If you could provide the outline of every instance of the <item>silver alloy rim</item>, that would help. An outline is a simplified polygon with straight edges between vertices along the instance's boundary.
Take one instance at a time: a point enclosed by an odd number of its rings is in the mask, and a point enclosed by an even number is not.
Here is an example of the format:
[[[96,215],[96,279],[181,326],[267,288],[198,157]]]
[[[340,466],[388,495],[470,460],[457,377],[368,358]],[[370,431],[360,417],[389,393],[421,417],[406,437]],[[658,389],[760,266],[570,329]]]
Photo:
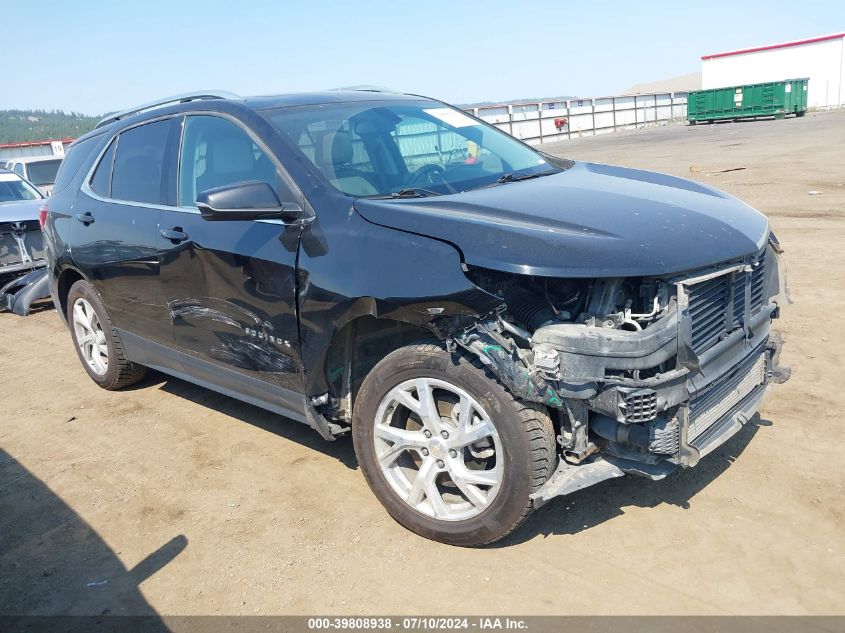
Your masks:
[[[73,304],[72,319],[77,344],[86,363],[95,374],[102,376],[108,371],[108,350],[105,333],[93,308],[89,302],[83,298],[78,298]]]
[[[500,490],[504,469],[504,455],[498,433],[489,416],[474,398],[464,390],[446,381],[429,378],[419,378],[405,381],[393,388],[381,401],[377,411],[374,429],[375,456],[382,473],[394,492],[406,503],[417,511],[438,520],[457,521],[473,518],[483,512],[493,501]]]

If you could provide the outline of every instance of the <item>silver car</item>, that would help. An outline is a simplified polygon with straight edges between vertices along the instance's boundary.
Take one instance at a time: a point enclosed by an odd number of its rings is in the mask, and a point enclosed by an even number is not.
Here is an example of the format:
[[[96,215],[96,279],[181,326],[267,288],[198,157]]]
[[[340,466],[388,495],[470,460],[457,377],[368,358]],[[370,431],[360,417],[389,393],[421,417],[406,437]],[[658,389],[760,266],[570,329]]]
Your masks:
[[[41,210],[44,204],[44,196],[36,187],[15,173],[0,169],[0,310],[9,310],[22,315],[27,314],[34,302],[49,295],[44,254],[44,244],[41,229]]]

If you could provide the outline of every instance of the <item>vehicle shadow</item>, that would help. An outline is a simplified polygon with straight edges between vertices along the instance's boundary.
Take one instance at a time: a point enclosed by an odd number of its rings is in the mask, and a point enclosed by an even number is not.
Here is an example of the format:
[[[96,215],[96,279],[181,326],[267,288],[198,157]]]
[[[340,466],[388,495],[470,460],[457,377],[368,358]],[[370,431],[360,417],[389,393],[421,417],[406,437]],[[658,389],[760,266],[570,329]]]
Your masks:
[[[144,616],[146,630],[169,630],[139,590],[139,585],[167,565],[187,547],[187,537],[177,534],[129,570],[99,534],[45,484],[6,452],[0,448],[0,589],[0,613],[6,625],[10,624],[8,616],[20,616],[18,624],[25,628],[31,625],[39,631],[44,626],[67,629],[66,622],[52,621],[51,617],[37,618],[33,616]]]
[[[358,466],[352,443],[348,437],[341,437],[333,442],[324,440],[317,432],[305,424],[203,387],[196,385],[185,380],[151,370],[142,381],[123,390],[146,389],[157,386],[160,390],[220,412],[256,427],[330,456],[336,459],[349,469],[356,470]]]
[[[541,508],[516,532],[491,547],[505,547],[517,544],[539,535],[548,536],[562,534],[573,535],[622,515],[626,506],[652,508],[665,503],[689,510],[692,498],[728,469],[747,447],[761,426],[771,426],[772,422],[756,415],[732,438],[722,446],[702,459],[696,467],[676,471],[662,480],[652,481],[634,476],[627,476],[606,481],[564,497],[554,499]]]

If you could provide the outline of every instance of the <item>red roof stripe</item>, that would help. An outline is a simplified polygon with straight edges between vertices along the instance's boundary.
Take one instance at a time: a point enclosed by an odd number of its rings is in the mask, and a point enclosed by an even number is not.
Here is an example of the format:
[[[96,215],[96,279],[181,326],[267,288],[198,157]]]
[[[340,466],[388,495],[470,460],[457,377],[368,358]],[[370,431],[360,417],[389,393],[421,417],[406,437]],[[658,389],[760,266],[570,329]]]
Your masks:
[[[14,143],[0,144],[0,149],[17,148],[30,147],[44,145],[48,145],[53,142],[57,142],[61,141],[64,145],[73,142],[74,138],[64,138],[62,139],[36,141],[20,142]]]
[[[802,45],[837,39],[845,37],[845,32],[799,40],[751,48],[706,55],[700,57],[703,60],[763,51],[790,47]]]

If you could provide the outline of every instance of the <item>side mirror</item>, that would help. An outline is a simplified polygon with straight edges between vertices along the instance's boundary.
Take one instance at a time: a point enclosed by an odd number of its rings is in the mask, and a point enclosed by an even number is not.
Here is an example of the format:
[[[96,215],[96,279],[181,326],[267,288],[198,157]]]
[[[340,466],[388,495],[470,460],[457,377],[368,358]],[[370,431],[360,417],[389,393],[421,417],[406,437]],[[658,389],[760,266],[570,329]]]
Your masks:
[[[298,205],[281,203],[276,193],[268,183],[261,181],[247,181],[214,188],[199,193],[196,202],[203,218],[210,221],[252,220],[259,219],[280,219],[285,222],[294,222],[302,216],[302,209]]]

